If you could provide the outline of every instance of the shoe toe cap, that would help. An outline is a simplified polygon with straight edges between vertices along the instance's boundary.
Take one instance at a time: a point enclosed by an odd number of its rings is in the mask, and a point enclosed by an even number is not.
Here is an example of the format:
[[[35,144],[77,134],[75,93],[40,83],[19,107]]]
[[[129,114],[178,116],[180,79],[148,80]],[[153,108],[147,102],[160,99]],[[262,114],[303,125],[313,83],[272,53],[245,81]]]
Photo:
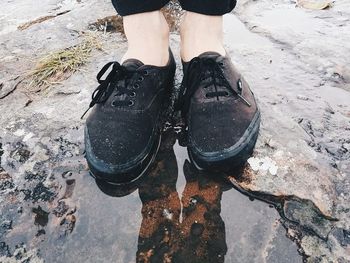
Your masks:
[[[87,123],[85,130],[85,150],[86,156],[91,172],[96,175],[96,174],[101,176],[99,177],[108,178],[119,176],[115,179],[124,181],[123,177],[129,177],[124,179],[129,182],[133,177],[137,177],[140,169],[142,169],[143,162],[147,157],[150,152],[155,140],[155,133],[149,122],[135,127],[135,125],[132,126],[126,122],[121,125],[115,122],[105,126],[102,129],[93,123]],[[133,127],[132,129],[127,127]]]

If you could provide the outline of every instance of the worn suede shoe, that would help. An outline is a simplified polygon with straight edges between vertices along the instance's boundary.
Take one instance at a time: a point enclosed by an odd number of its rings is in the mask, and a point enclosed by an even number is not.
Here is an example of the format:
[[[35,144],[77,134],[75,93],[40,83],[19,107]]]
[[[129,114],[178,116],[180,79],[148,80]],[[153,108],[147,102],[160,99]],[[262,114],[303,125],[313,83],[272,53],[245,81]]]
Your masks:
[[[206,52],[187,63],[183,63],[184,69],[184,77],[178,103],[178,107],[186,121],[188,128],[188,149],[189,155],[194,164],[200,169],[227,170],[243,165],[251,154],[255,145],[258,135],[260,123],[260,113],[253,94],[245,80],[233,65],[228,57],[224,57],[217,53],[213,52]]]
[[[168,66],[160,67],[146,65],[135,59],[126,60],[122,65],[116,62],[111,62],[104,66],[97,76],[100,85],[93,93],[90,108],[94,107],[86,122],[85,131],[85,147],[86,157],[92,176],[112,184],[127,184],[135,181],[146,171],[155,158],[161,139],[161,130],[163,126],[163,113],[169,104],[172,90],[176,65],[171,51]],[[109,73],[105,79],[101,79],[109,69]]]

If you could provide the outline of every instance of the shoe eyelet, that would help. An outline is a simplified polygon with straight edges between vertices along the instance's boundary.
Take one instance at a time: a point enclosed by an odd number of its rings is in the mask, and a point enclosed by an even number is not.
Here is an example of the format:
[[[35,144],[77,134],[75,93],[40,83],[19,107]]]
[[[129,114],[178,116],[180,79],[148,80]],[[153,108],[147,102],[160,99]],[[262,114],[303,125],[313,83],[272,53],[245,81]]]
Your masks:
[[[223,67],[224,65],[225,67],[225,63],[223,62],[219,62],[219,65]]]
[[[136,93],[135,92],[131,92],[129,96],[131,97],[135,97],[136,95]]]
[[[209,94],[204,95],[207,97],[205,98],[210,98]]]
[[[241,79],[240,78],[237,82],[237,87],[240,93],[242,93],[243,89],[243,84]]]
[[[134,101],[130,100],[128,104],[129,107],[133,106],[135,103]]]
[[[144,77],[142,76],[137,80],[141,82],[144,80]]]
[[[229,94],[226,90],[224,96],[227,97],[229,97]]]
[[[149,71],[147,70],[145,70],[144,73],[145,76],[148,76],[149,75]]]
[[[133,85],[134,89],[139,89],[140,87],[141,86],[137,83],[136,83]]]
[[[114,107],[117,107],[116,102],[117,101],[112,101],[111,105]]]

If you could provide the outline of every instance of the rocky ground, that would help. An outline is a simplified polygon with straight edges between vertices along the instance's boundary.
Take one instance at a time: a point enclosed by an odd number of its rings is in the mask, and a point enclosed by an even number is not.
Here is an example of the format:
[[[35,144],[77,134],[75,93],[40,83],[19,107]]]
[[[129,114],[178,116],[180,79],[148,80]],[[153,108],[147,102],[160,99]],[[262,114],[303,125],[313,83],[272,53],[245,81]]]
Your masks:
[[[181,139],[181,129],[176,117],[169,120],[164,142],[157,161],[148,178],[136,189],[120,190],[98,184],[89,176],[83,154],[83,121],[80,117],[87,107],[92,92],[96,86],[95,75],[106,62],[120,58],[126,47],[120,24],[109,1],[85,0],[49,0],[39,4],[33,0],[6,1],[1,6],[0,19],[0,262],[136,262],[255,262],[350,262],[350,62],[350,2],[343,0],[336,0],[329,9],[315,10],[302,8],[293,1],[240,0],[234,14],[225,15],[225,40],[229,54],[250,83],[258,99],[262,114],[262,126],[256,150],[245,169],[229,175],[214,175],[230,181],[217,181],[195,170],[188,161],[186,149],[175,139]],[[70,71],[61,72],[43,82],[33,70],[39,62],[49,54],[60,54],[60,58],[67,58],[72,51],[80,51],[81,58]],[[177,55],[179,39],[176,21],[171,20],[172,29],[171,46]],[[177,11],[166,11],[170,19],[180,15]],[[176,87],[181,81],[181,67],[177,72]]]

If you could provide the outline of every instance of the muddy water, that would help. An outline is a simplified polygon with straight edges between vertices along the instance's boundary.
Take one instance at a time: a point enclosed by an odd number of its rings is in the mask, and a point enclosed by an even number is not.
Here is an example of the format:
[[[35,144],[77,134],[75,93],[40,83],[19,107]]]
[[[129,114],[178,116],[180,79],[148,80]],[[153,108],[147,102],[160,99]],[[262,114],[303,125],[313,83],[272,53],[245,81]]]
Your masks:
[[[232,184],[224,180],[223,175],[198,172],[188,160],[186,148],[179,145],[173,130],[169,129],[165,134],[156,162],[147,175],[139,182],[129,187],[114,187],[94,180],[85,169],[70,170],[61,166],[55,172],[61,176],[55,179],[61,183],[56,196],[53,189],[36,186],[29,196],[27,201],[17,202],[13,194],[14,204],[2,204],[2,214],[0,259],[7,262],[3,256],[17,257],[20,261],[29,257],[31,263],[41,259],[47,262],[280,262],[282,258],[292,262],[303,262],[298,254],[296,245],[286,237],[286,232],[279,221],[279,216],[275,209],[260,201],[252,201],[232,188]],[[71,160],[76,163],[84,161],[81,156]],[[27,182],[38,180],[37,176],[27,177]],[[35,257],[28,256],[27,251],[35,250]],[[25,159],[25,151],[21,150],[20,156]]]

